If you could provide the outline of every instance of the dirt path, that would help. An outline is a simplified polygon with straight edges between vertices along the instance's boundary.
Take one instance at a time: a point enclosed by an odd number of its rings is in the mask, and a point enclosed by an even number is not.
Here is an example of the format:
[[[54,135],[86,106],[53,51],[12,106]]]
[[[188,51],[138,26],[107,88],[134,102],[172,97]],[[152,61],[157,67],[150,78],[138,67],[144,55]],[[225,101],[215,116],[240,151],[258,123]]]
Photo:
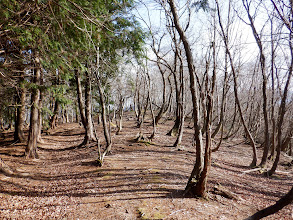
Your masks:
[[[244,145],[238,145],[239,140],[223,144],[219,151],[213,154],[213,160],[209,182],[210,192],[217,183],[232,191],[238,199],[233,200],[211,194],[210,201],[192,198],[182,198],[182,193],[193,165],[195,154],[191,143],[192,137],[192,130],[186,130],[181,151],[175,151],[170,145],[175,139],[165,135],[167,128],[170,128],[171,123],[158,127],[158,135],[154,140],[154,144],[134,143],[135,130],[134,121],[125,121],[125,126],[120,135],[114,137],[113,153],[105,158],[105,164],[101,167],[96,166],[97,151],[96,146],[73,149],[81,143],[83,136],[81,127],[77,124],[69,124],[61,125],[49,135],[43,137],[45,143],[40,145],[40,160],[28,160],[18,156],[23,153],[24,145],[2,146],[0,152],[1,158],[9,165],[29,174],[25,177],[10,177],[0,174],[0,218],[27,219],[132,219],[242,219],[259,209],[274,203],[278,198],[286,193],[292,185],[292,169],[280,166],[281,173],[279,173],[272,178],[266,178],[258,173],[243,173],[250,162],[250,148]],[[266,219],[292,219],[292,205],[287,207],[276,215],[272,216]],[[102,137],[101,128],[98,128],[98,135]]]

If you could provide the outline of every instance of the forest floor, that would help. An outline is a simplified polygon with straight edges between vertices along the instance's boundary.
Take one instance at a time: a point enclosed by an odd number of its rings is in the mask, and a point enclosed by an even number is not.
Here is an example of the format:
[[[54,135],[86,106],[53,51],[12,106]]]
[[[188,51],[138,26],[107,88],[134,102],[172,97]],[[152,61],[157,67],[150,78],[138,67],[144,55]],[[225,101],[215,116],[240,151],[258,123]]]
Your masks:
[[[44,143],[38,145],[39,159],[26,159],[22,157],[25,148],[25,144],[11,144],[12,132],[5,132],[5,139],[0,140],[0,156],[6,164],[27,175],[8,176],[0,173],[0,219],[189,219],[243,219],[255,212],[274,203],[292,187],[292,168],[286,166],[287,160],[283,155],[276,174],[269,178],[258,172],[246,172],[251,161],[251,148],[240,139],[235,139],[223,142],[219,150],[212,154],[212,164],[208,180],[209,196],[208,200],[196,198],[183,198],[182,194],[195,161],[195,148],[192,144],[192,129],[185,127],[182,145],[179,150],[171,147],[176,138],[165,135],[174,122],[168,121],[158,126],[157,134],[152,143],[136,143],[134,140],[138,132],[134,117],[128,114],[124,120],[124,127],[120,134],[113,137],[114,144],[112,154],[106,156],[102,167],[97,167],[97,147],[93,145],[81,148],[76,148],[83,140],[83,128],[76,123],[62,124],[48,134],[43,136]],[[266,219],[293,219],[293,208],[292,204]],[[213,193],[214,189],[218,184],[233,193],[236,199],[229,199]],[[150,123],[146,123],[144,133],[149,136],[151,129]],[[97,126],[97,132],[103,144],[103,135],[101,126]]]

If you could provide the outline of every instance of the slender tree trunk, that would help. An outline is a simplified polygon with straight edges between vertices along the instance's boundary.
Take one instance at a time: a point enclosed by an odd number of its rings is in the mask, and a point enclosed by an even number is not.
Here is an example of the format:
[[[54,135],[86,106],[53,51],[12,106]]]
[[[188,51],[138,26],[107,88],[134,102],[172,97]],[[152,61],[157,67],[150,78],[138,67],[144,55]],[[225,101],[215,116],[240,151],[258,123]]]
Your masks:
[[[53,115],[50,119],[50,125],[51,129],[55,129],[57,127],[58,121],[58,116],[60,108],[60,103],[57,99],[55,102],[54,108]]]
[[[175,86],[175,90],[176,106],[176,110],[175,121],[173,126],[169,132],[168,131],[167,135],[174,136],[178,135],[178,131],[180,126],[180,113],[179,104],[178,104],[180,101],[180,89],[178,80],[176,75],[177,71],[177,67],[178,57],[179,53],[177,47],[179,47],[179,46],[176,40],[176,37],[174,37],[175,50],[174,63],[174,69],[171,71],[173,78]],[[174,36],[176,36],[175,34],[174,32]]]
[[[275,148],[275,133],[276,129],[275,112],[275,105],[274,101],[275,97],[275,83],[274,74],[275,56],[274,38],[273,27],[273,20],[271,20],[271,67],[271,71],[270,71],[272,87],[271,102],[271,115],[272,129],[271,133],[270,155],[268,158],[270,160],[274,158]]]
[[[289,68],[288,76],[286,82],[286,83],[282,97],[281,104],[279,108],[278,118],[277,129],[277,142],[278,140],[277,147],[277,154],[274,162],[272,168],[266,174],[270,176],[274,174],[277,168],[279,161],[281,152],[282,144],[282,126],[284,121],[284,117],[286,112],[286,103],[289,89],[290,83],[292,77],[293,67],[293,47],[291,42],[293,37],[291,32],[290,37],[290,41],[289,43],[291,55],[291,64]]]
[[[220,140],[216,147],[213,149],[212,148],[212,152],[214,152],[218,151],[221,145],[223,138],[223,132],[224,134],[223,129],[224,131],[223,126],[221,126],[221,135]]]
[[[91,79],[88,71],[85,72],[86,76],[86,80],[85,95],[85,122],[86,126],[85,127],[86,133],[85,137],[84,144],[88,144],[90,142],[95,140],[94,129],[93,131],[92,113],[92,109],[91,90]]]
[[[282,126],[284,121],[284,117],[286,112],[286,103],[289,90],[290,82],[292,77],[293,67],[293,49],[292,40],[293,38],[292,33],[290,33],[289,40],[290,53],[291,57],[291,62],[290,64],[287,78],[282,97],[281,102],[279,109],[278,115],[277,130],[277,154],[274,162],[272,167],[266,174],[270,176],[274,174],[278,165],[278,161],[279,162],[282,145]]]
[[[231,134],[234,127],[236,121],[237,111],[237,106],[235,101],[234,103],[234,109],[233,120],[232,120],[230,128],[229,127],[227,134],[226,132],[226,136],[222,139],[226,140],[232,136]]]
[[[174,77],[175,87],[176,105],[176,111],[175,118],[176,116],[175,121],[173,127],[172,126],[171,130],[166,134],[171,136],[175,136],[179,133],[178,132],[180,125],[180,115],[179,104],[178,104],[180,101],[180,91],[179,93],[177,78],[175,73],[173,73]]]
[[[81,121],[84,127],[85,129],[86,127],[85,112],[84,101],[83,103],[82,93],[83,95],[82,90],[81,81],[80,76],[78,70],[75,70],[75,75],[77,87],[76,86],[77,92],[77,96],[79,111],[80,111]]]
[[[162,117],[164,113],[166,104],[166,82],[164,74],[164,72],[161,68],[160,64],[158,62],[157,65],[160,71],[162,77],[163,85],[163,92],[162,97],[163,99],[162,104],[158,113],[155,117],[155,121],[154,122],[156,127],[158,125],[159,121]]]
[[[91,92],[91,79],[89,74],[88,71],[85,72],[86,76],[85,97],[85,104],[84,104],[82,96],[82,92],[81,81],[80,76],[78,70],[75,70],[75,74],[77,87],[77,94],[79,109],[81,117],[81,121],[84,127],[85,131],[85,135],[83,143],[80,145],[85,145],[92,141],[96,140],[94,133],[92,118],[91,113],[92,109]]]
[[[139,131],[139,133],[136,139],[136,141],[139,141],[145,139],[143,132],[143,127],[146,114],[147,110],[149,105],[151,105],[150,100],[150,92],[149,89],[147,92],[147,96],[145,105],[140,105],[143,106],[143,109],[140,110],[140,111],[142,115],[140,119],[140,121],[138,125]],[[145,79],[143,80],[145,80],[145,84],[147,83]],[[144,93],[145,91],[145,86],[144,88]],[[142,112],[143,111],[143,114]]]
[[[250,22],[250,26],[259,49],[260,55],[260,61],[262,76],[263,80],[262,85],[263,110],[264,120],[265,126],[264,139],[264,147],[263,154],[261,162],[259,166],[263,168],[266,164],[268,156],[269,150],[269,122],[267,108],[267,91],[266,93],[267,87],[267,79],[265,67],[265,57],[264,55],[262,42],[260,38],[259,34],[258,34],[254,24],[254,21],[250,14],[249,3],[247,3],[247,0],[242,0],[243,6],[245,7]]]
[[[14,115],[15,119],[14,122],[14,142],[18,142],[19,140],[18,134],[19,118],[19,106],[18,106],[20,101],[19,100],[18,94],[16,94],[14,99],[15,101],[15,111]]]
[[[226,91],[227,86],[228,82],[228,56],[226,51],[225,56],[225,68],[224,66],[225,71],[223,87],[222,92],[221,106],[220,113],[220,119],[218,124],[217,125],[217,126],[212,134],[211,138],[215,138],[215,137],[222,127],[223,130],[224,116],[226,101],[226,96],[228,91]],[[228,33],[228,29],[227,27],[226,33]],[[221,137],[223,133],[224,132],[222,132]],[[229,19],[228,20],[229,22]],[[213,151],[214,153],[214,150]]]
[[[181,99],[178,104],[179,112],[180,117],[178,118],[180,119],[179,124],[178,132],[176,140],[174,144],[173,143],[173,147],[177,148],[177,147],[181,145],[183,135],[184,127],[185,114],[184,109],[184,96],[183,94],[184,92],[182,88],[182,94]],[[181,86],[184,87],[184,85]]]
[[[40,62],[39,58],[35,58],[35,61],[36,65],[34,71],[34,78],[33,82],[35,83],[35,87],[32,90],[32,94],[31,101],[32,99],[31,109],[30,126],[29,130],[28,143],[26,148],[25,153],[26,158],[38,158],[37,149],[37,143],[39,132],[38,124],[39,118],[39,109],[38,109],[40,97],[40,91],[39,89],[41,73]]]
[[[99,76],[96,77],[97,81],[97,84],[100,96],[101,111],[102,119],[103,128],[104,132],[104,136],[106,141],[106,149],[103,154],[102,158],[104,158],[104,157],[107,153],[111,151],[112,145],[112,141],[110,131],[110,125],[109,128],[107,124],[106,107],[104,93],[102,87]]]
[[[231,53],[230,52],[228,44],[228,40],[225,34],[221,19],[219,7],[218,2],[219,1],[215,0],[217,5],[217,9],[219,21],[219,24],[221,29],[222,35],[225,45],[226,49],[229,59],[232,71],[234,83],[234,91],[235,101],[237,105],[239,114],[240,116],[241,122],[243,126],[245,133],[249,140],[252,148],[253,154],[253,159],[250,165],[250,167],[252,167],[256,166],[257,160],[257,154],[256,145],[254,140],[247,126],[243,115],[241,106],[240,101],[238,97],[238,92],[237,90],[238,86],[236,72],[234,66],[234,64]]]
[[[212,142],[211,133],[211,126],[212,106],[212,100],[211,96],[208,96],[207,110],[206,127],[206,131],[205,136],[206,134],[205,152],[204,159],[204,166],[200,176],[198,179],[198,182],[196,183],[194,191],[200,192],[200,196],[201,195],[206,198],[207,196],[207,178],[211,164],[211,146]]]
[[[183,30],[180,25],[176,7],[174,1],[175,0],[170,0],[168,1],[174,21],[174,24],[177,31],[183,44],[187,60],[189,74],[190,82],[190,89],[192,97],[193,109],[194,136],[195,140],[196,148],[196,160],[195,165],[192,171],[185,189],[185,194],[190,194],[196,196],[205,197],[206,193],[203,189],[199,187],[198,182],[199,179],[202,174],[204,163],[202,134],[200,124],[200,116],[199,99],[197,90],[195,87],[196,83],[195,76],[195,72],[193,64],[193,57],[189,43]]]
[[[184,91],[184,77],[183,62],[182,58],[178,53],[178,55],[180,62],[180,91],[180,97],[177,98],[179,98],[177,101],[177,114],[179,114],[179,125],[177,137],[175,142],[173,145],[173,147],[177,148],[181,143],[183,135],[184,125],[185,116],[184,107],[184,102],[185,98]],[[179,50],[176,50],[176,54],[177,52]]]
[[[42,101],[43,97],[43,92],[44,91],[40,90],[39,101],[38,112],[39,110],[38,117],[38,132],[37,141],[38,143],[42,143],[44,142],[41,135],[42,131],[43,121],[42,113],[43,103]],[[40,86],[44,85],[43,84],[43,75],[41,70],[40,77]]]
[[[152,101],[149,94],[148,99],[149,97],[150,109],[152,118],[153,124],[152,122],[153,126],[153,131],[150,137],[149,138],[151,141],[155,136],[156,130],[155,117],[153,109]]]
[[[205,127],[206,133],[205,132],[206,137],[205,146],[204,162],[204,166],[200,176],[198,179],[198,181],[195,185],[195,189],[193,190],[200,192],[200,193],[203,197],[207,198],[207,179],[208,175],[211,165],[211,154],[212,150],[211,148],[212,142],[211,131],[212,127],[213,109],[213,99],[216,81],[216,70],[217,66],[216,61],[216,47],[215,43],[216,35],[216,29],[214,25],[213,40],[213,72],[211,86],[210,90],[209,88],[209,77],[207,73],[206,76],[205,84],[207,96],[206,101],[206,118],[205,122],[206,128]],[[214,18],[214,24],[216,23],[215,19],[215,15]]]
[[[119,119],[118,126],[117,125],[118,129],[116,133],[117,135],[121,132],[122,128],[123,119],[123,115],[124,109],[123,111],[124,106],[124,102],[125,100],[120,93],[119,103],[119,107],[118,114]]]
[[[150,93],[151,92],[147,91],[147,96],[145,105],[144,106],[142,102],[140,105],[141,106],[139,112],[141,113],[138,115],[141,115],[138,123],[138,127],[140,131],[139,136],[137,140],[141,140],[139,139],[143,138],[143,134],[142,130],[144,123],[145,118],[149,104],[150,104],[149,99],[150,101],[149,97]],[[146,90],[146,86],[145,86],[147,83],[145,77],[144,80],[144,94]],[[145,100],[144,95],[142,100]]]
[[[19,86],[21,87],[19,93],[21,94],[17,94],[17,98],[18,100],[17,104],[19,104],[19,106],[17,108],[17,112],[15,131],[14,136],[14,140],[17,141],[24,142],[25,140],[24,130],[25,124],[24,126],[25,120],[25,114],[26,90],[22,84]]]
[[[275,135],[276,131],[276,123],[274,118],[272,118],[272,127],[271,140],[270,153],[270,157],[269,155],[268,159],[273,160],[275,155],[276,147]]]
[[[138,81],[138,74],[137,72],[136,78],[136,82],[134,96],[134,104],[133,102],[134,106],[134,109],[135,115],[137,119],[137,123],[139,120],[139,103],[137,95],[138,96],[139,96],[139,92]]]

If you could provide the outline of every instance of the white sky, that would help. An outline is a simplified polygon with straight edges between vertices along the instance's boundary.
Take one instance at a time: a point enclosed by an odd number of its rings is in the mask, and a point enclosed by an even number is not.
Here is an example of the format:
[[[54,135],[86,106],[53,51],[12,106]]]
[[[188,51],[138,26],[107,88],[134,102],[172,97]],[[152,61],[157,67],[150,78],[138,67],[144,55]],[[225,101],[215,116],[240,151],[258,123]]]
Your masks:
[[[235,16],[231,18],[232,22],[230,37],[230,42],[232,54],[234,53],[234,61],[237,66],[239,61],[243,67],[242,74],[246,75],[251,74],[259,55],[259,50],[253,36],[251,28],[246,22],[248,23],[248,18],[241,1],[234,0],[233,7],[231,8],[231,12]],[[207,47],[209,47],[211,41],[209,40],[210,30],[211,14],[202,10],[196,13],[193,11],[191,19],[191,24],[186,34],[187,34],[190,43],[195,57],[195,62],[200,63],[206,52]],[[265,50],[267,72],[269,75],[270,69],[271,52],[270,33],[271,26],[268,17],[268,12],[272,11],[270,1],[263,0],[262,2],[267,2],[266,6],[263,4],[258,7],[256,11],[253,11],[253,4],[255,4],[259,1],[252,0],[251,14],[255,16],[255,25],[258,33],[262,33],[262,37],[264,52]],[[141,17],[141,23],[144,28],[148,29],[147,25],[143,22],[147,22],[149,27],[150,25],[154,34],[158,32],[161,37],[165,31],[166,33],[165,22],[165,15],[161,7],[153,0],[142,1],[145,3],[139,7],[136,12],[138,18]],[[286,75],[291,58],[288,49],[288,42],[284,40],[280,43],[286,46],[279,46],[276,52],[276,64],[279,68],[280,80],[285,80]],[[222,21],[225,27],[227,20],[228,0],[219,0],[221,11]],[[218,40],[216,45],[222,48],[221,52],[218,56],[219,60],[223,60],[224,50],[223,42],[219,36],[220,32],[218,24]],[[171,44],[171,40],[168,37],[168,32],[164,42],[165,48],[170,48]],[[275,30],[280,28],[280,24],[275,22],[273,29],[274,33],[280,33]],[[286,28],[281,31],[285,32],[284,36],[277,34],[275,36],[276,38],[287,37]],[[215,8],[214,1],[210,1],[212,8]],[[181,18],[181,24],[185,23],[183,15]],[[154,53],[151,58],[155,59]],[[293,85],[290,90],[293,92]],[[151,49],[149,54],[152,54]],[[185,1],[180,1],[184,3]]]

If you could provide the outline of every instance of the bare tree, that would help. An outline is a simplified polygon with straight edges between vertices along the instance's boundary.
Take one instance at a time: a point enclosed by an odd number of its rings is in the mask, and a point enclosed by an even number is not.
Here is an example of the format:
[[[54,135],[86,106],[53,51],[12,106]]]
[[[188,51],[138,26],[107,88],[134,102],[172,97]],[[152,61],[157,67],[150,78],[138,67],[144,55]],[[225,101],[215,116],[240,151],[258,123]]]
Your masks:
[[[259,166],[264,167],[266,164],[268,156],[269,150],[270,145],[269,144],[270,137],[269,136],[269,121],[267,103],[267,82],[266,65],[266,61],[264,52],[263,48],[263,44],[260,35],[256,29],[254,22],[255,23],[253,16],[254,17],[256,16],[252,15],[251,16],[250,7],[251,3],[246,0],[242,0],[243,5],[247,13],[247,15],[249,20],[249,24],[251,28],[256,42],[259,49],[259,59],[261,68],[262,78],[263,79],[262,84],[262,90],[263,106],[264,126],[264,147],[263,154],[261,162]]]
[[[288,45],[290,53],[290,60],[288,64],[289,65],[288,67],[287,76],[283,92],[282,91],[282,96],[281,101],[278,112],[277,127],[277,149],[276,147],[277,153],[273,165],[269,171],[266,174],[270,176],[273,175],[277,168],[280,157],[281,150],[282,146],[282,127],[284,122],[284,118],[286,111],[286,105],[289,89],[290,83],[292,78],[293,66],[293,46],[292,42],[293,36],[293,31],[292,22],[290,22],[292,19],[293,13],[293,3],[291,0],[289,8],[282,0],[281,3],[283,3],[278,7],[275,2],[275,1],[272,0],[273,5],[278,14],[279,18],[287,28],[288,30]],[[285,10],[280,10],[280,7],[284,9],[285,7],[288,12],[290,13],[286,13]]]
[[[222,35],[222,36],[225,46],[229,59],[232,72],[233,76],[234,86],[234,91],[235,101],[237,106],[241,121],[243,127],[246,135],[248,138],[253,151],[253,159],[250,165],[252,167],[256,166],[257,160],[257,154],[256,145],[253,137],[249,130],[245,121],[242,109],[239,98],[238,91],[238,87],[236,71],[234,65],[234,64],[231,53],[229,48],[227,36],[225,34],[224,28],[222,22],[221,15],[218,2],[219,1],[215,0],[217,8],[218,18],[218,20],[220,27]]]
[[[196,86],[197,85],[196,78],[196,74],[194,66],[193,55],[187,38],[185,33],[180,24],[178,15],[177,8],[173,0],[169,0],[168,3],[174,24],[177,31],[184,47],[188,68],[190,83],[190,89],[192,97],[193,112],[194,135],[196,147],[196,160],[195,164],[188,181],[187,185],[185,189],[185,195],[190,195],[203,197],[207,197],[207,180],[208,172],[210,164],[210,140],[206,141],[205,151],[203,143],[200,122],[200,109],[198,92]],[[211,96],[208,99],[208,110],[211,110]],[[166,5],[162,4],[163,5],[167,11]],[[206,135],[210,135],[209,131]]]

